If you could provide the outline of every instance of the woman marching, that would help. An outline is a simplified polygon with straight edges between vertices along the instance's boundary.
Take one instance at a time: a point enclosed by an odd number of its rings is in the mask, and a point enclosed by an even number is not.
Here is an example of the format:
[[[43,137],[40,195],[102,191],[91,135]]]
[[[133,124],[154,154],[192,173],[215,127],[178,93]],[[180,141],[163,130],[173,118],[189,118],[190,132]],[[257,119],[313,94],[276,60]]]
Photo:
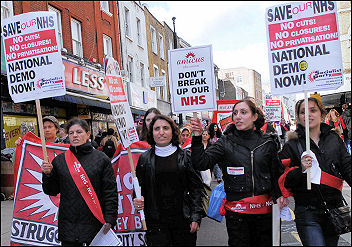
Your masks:
[[[323,123],[326,111],[323,105],[315,98],[308,98],[309,124],[309,130],[310,146],[312,154],[302,153],[306,150],[305,141],[305,103],[303,99],[296,103],[295,111],[297,124],[297,128],[295,132],[288,134],[288,139],[279,155],[281,159],[290,159],[289,169],[282,176],[285,189],[287,189],[292,193],[295,200],[295,220],[298,233],[304,246],[337,246],[339,236],[334,232],[327,217],[324,213],[322,200],[325,200],[328,208],[336,208],[343,205],[341,189],[344,179],[351,186],[351,157],[339,135],[332,129],[333,127]],[[312,167],[312,163],[318,161],[318,166],[321,170],[321,177],[318,184],[312,183],[311,190],[307,190],[307,178],[306,169]]]
[[[222,136],[222,133],[217,123],[212,123],[209,125],[210,143],[213,144]],[[222,179],[221,169],[220,169],[218,164],[216,164],[213,168],[212,172],[213,172],[215,178],[218,183],[221,183]]]
[[[94,149],[89,141],[90,134],[89,130],[89,126],[86,121],[78,118],[74,118],[67,123],[67,131],[70,141],[70,145],[69,150],[60,154],[53,159],[52,163],[44,161],[42,165],[43,179],[43,190],[45,194],[55,196],[60,193],[60,200],[58,222],[58,238],[62,243],[63,246],[82,246],[90,243],[104,224],[104,234],[116,224],[118,208],[118,200],[116,179],[109,159],[104,153]],[[90,193],[87,192],[86,187],[90,188]]]
[[[141,188],[142,198],[133,200],[134,207],[138,210],[144,209],[147,227],[146,240],[148,246],[165,246],[176,245],[195,246],[203,211],[201,194],[204,189],[200,176],[194,171],[191,161],[190,152],[186,150],[182,150],[179,146],[180,131],[172,119],[163,115],[156,115],[150,124],[147,140],[152,148],[142,154],[139,158],[136,169],[136,174]]]
[[[288,204],[288,200],[281,196],[277,180],[283,171],[283,168],[278,158],[278,147],[272,136],[263,133],[260,129],[264,122],[264,117],[262,113],[250,99],[239,100],[234,106],[232,116],[234,124],[229,125],[221,138],[213,145],[206,150],[204,150],[199,133],[201,133],[201,127],[200,120],[197,118],[191,121],[193,131],[195,131],[192,141],[192,161],[195,169],[206,170],[219,163],[222,170],[225,190],[226,194],[226,200],[222,206],[222,214],[225,214],[228,237],[228,244],[231,246],[250,246],[248,245],[267,246],[272,245],[272,201],[278,201],[281,207]]]

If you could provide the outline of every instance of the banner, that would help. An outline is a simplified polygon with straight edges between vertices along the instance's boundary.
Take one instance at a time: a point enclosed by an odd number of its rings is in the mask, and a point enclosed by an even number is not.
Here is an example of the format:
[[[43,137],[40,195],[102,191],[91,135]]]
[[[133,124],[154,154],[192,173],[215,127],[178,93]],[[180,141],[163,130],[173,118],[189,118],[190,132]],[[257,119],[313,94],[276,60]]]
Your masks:
[[[21,147],[17,147],[14,167],[15,185],[15,192],[13,218],[11,229],[11,245],[53,246],[62,245],[58,239],[58,211],[60,196],[49,196],[45,194],[42,189],[42,175],[41,166],[43,159],[43,155],[40,138],[29,132],[23,136],[23,142]],[[133,188],[132,177],[129,164],[127,152],[120,144],[112,160],[112,164],[116,177],[119,202],[117,224],[113,229],[117,236],[122,242],[124,246],[135,246],[146,245],[144,237],[145,232],[140,230],[142,226],[139,213],[134,208],[132,202],[132,192]],[[46,142],[47,150],[50,162],[58,155],[68,149],[69,144],[58,144]],[[151,147],[145,142],[136,142],[130,146],[134,163],[137,164],[139,155]]]
[[[112,160],[112,166],[116,175],[117,187],[119,198],[118,206],[119,204],[118,213],[117,224],[115,228],[121,237],[121,241],[123,242],[123,246],[135,246],[146,245],[142,223],[140,215],[135,209],[133,205],[133,183],[131,169],[129,163],[128,151],[120,144],[119,145]],[[132,143],[130,147],[132,155],[133,162],[135,169],[138,162],[139,156],[152,147],[146,142],[142,141],[137,141],[139,142]]]
[[[64,69],[61,54],[61,49],[58,36],[58,25],[56,13],[47,11],[40,11],[38,12],[31,12],[7,18],[2,20],[1,31],[4,45],[9,93],[13,101],[16,103],[45,98],[64,95],[66,95]]]
[[[271,94],[265,94],[264,99],[264,110],[265,118],[266,122],[270,122],[281,121],[282,113],[282,105],[281,101],[279,97],[272,96]]]
[[[130,107],[126,97],[125,93],[118,63],[112,58],[110,57],[106,59],[106,80],[109,91],[109,95],[112,113],[117,130],[121,140],[122,144],[125,148],[129,147],[131,143],[139,141],[138,135],[135,126]]]
[[[172,106],[173,113],[192,112],[212,111],[216,109],[216,94],[213,59],[212,52],[212,45],[208,45],[206,46],[202,46],[170,50],[169,51],[169,77]]]
[[[267,40],[268,50],[268,55],[271,83],[271,91],[273,95],[280,95],[308,91],[316,91],[336,89],[343,85],[343,71],[337,17],[337,5],[335,1],[304,1],[283,4],[274,6],[266,9]]]
[[[217,110],[213,112],[212,122],[217,123],[223,133],[229,123],[232,123],[232,111],[234,104],[239,100],[217,100]]]

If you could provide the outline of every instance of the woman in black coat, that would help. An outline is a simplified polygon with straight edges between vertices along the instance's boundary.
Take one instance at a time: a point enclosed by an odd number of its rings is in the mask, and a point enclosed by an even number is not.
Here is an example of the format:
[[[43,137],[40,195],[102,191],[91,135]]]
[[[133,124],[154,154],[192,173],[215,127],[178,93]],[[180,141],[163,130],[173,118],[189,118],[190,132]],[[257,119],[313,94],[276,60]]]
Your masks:
[[[180,131],[172,119],[163,115],[156,115],[150,125],[147,140],[152,147],[151,149],[143,153],[139,158],[136,168],[136,173],[141,189],[142,199],[133,199],[134,207],[138,210],[144,209],[147,228],[146,239],[148,246],[192,245],[196,245],[197,234],[203,213],[201,195],[204,191],[200,176],[196,173],[192,167],[190,152],[187,150],[182,150],[179,146]]]
[[[73,246],[87,244],[91,242],[103,225],[100,221],[105,221],[104,232],[105,233],[116,224],[118,208],[117,184],[111,164],[110,159],[103,153],[93,148],[89,140],[90,133],[87,121],[77,118],[70,120],[67,126],[67,131],[71,144],[68,151],[60,154],[53,159],[52,163],[44,161],[42,166],[43,178],[43,190],[45,194],[55,196],[60,193],[60,200],[58,222],[58,238],[62,243],[62,245],[69,245]],[[74,170],[79,172],[83,168],[98,198],[102,214],[104,219],[99,220],[94,216],[73,179],[69,166],[71,163]],[[69,162],[66,153],[73,154],[77,160],[75,163]]]
[[[283,186],[292,193],[295,200],[295,220],[298,233],[304,246],[316,245],[321,246],[337,246],[339,236],[334,233],[326,215],[324,213],[322,205],[321,193],[329,208],[335,208],[343,205],[342,198],[342,180],[345,180],[351,186],[351,157],[346,148],[342,140],[332,127],[322,122],[327,112],[321,102],[314,98],[308,98],[310,150],[315,154],[321,170],[321,178],[318,184],[311,183],[311,190],[307,190],[307,176],[306,169],[312,166],[312,155],[301,155],[306,150],[305,133],[305,113],[304,100],[297,101],[295,110],[297,125],[296,132],[288,134],[288,139],[279,155],[281,159],[290,159],[290,163],[289,167],[283,176]],[[330,174],[328,181],[336,182],[339,186],[333,187],[325,182],[324,183],[326,174]]]
[[[225,214],[227,230],[229,239],[227,244],[237,246],[260,246],[262,245],[267,246],[272,245],[272,221],[271,204],[277,200],[283,206],[288,204],[288,200],[282,197],[278,185],[278,179],[283,169],[277,154],[278,148],[276,141],[269,134],[264,134],[260,129],[264,122],[264,118],[263,114],[250,99],[239,100],[234,106],[232,117],[234,124],[229,125],[220,139],[205,151],[201,142],[201,125],[199,119],[192,119],[191,123],[194,134],[192,141],[192,162],[195,168],[199,170],[205,170],[211,168],[218,162],[223,173],[224,187],[226,195],[226,201],[222,206],[221,213]]]

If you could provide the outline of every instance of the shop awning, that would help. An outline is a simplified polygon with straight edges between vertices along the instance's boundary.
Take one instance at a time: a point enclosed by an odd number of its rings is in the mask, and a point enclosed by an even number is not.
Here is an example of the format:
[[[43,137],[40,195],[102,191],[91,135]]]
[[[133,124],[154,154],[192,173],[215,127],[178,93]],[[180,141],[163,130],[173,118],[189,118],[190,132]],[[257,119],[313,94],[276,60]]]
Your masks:
[[[91,96],[76,94],[78,93],[68,92],[63,96],[52,97],[56,100],[74,103],[77,104],[87,105],[92,106],[99,107],[107,109],[111,109],[110,105],[110,101],[92,97]]]

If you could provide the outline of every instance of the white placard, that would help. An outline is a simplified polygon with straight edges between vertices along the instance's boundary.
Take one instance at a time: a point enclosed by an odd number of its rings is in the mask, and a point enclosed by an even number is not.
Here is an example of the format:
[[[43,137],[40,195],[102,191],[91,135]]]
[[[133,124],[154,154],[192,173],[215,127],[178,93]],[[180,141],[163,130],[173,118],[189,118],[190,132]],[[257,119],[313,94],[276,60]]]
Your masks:
[[[47,11],[40,11],[38,12],[32,12],[14,16],[9,18],[2,19],[1,30],[4,46],[6,65],[9,93],[13,101],[16,103],[51,97],[65,95],[66,93],[64,71],[58,34],[58,26],[56,13]]]
[[[169,51],[169,77],[172,106],[173,113],[211,111],[216,110],[216,94],[212,48],[211,44],[206,46],[202,46],[170,50]]]
[[[110,57],[106,60],[106,82],[108,86],[109,91],[109,95],[112,113],[116,127],[120,137],[123,147],[126,148],[130,146],[130,144],[139,141],[138,135],[135,127],[134,122],[128,101],[124,91],[122,79],[117,61]]]
[[[103,226],[94,238],[91,243],[90,246],[122,246],[122,244],[121,240],[117,237],[116,233],[114,233],[112,229],[108,229],[110,230],[105,234],[103,233],[104,229],[105,226],[103,224]]]
[[[335,1],[303,1],[301,2],[293,2],[274,6],[266,9],[267,42],[268,48],[268,57],[271,82],[271,91],[273,95],[280,95],[308,91],[316,91],[336,89],[343,85],[343,70],[337,18],[337,5]]]
[[[150,77],[149,80],[149,86],[152,87],[161,87],[166,86],[166,76],[160,76],[156,77]]]
[[[281,121],[282,111],[282,103],[279,97],[273,96],[270,94],[266,94],[264,98],[264,105],[265,119],[267,122],[280,121]]]

